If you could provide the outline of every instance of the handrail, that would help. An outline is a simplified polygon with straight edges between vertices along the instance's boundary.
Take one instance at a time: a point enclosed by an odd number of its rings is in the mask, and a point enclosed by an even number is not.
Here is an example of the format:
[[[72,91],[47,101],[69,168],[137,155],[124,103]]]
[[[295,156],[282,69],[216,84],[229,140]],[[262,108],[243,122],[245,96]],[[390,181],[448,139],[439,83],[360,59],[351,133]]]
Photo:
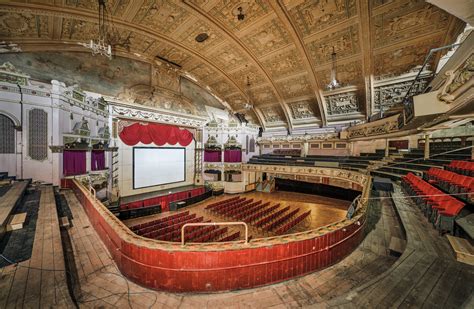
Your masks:
[[[92,195],[92,196],[96,201],[97,199],[96,194],[96,190],[90,185],[89,186],[89,191]]]
[[[182,226],[181,231],[181,245],[185,247],[185,228],[189,226],[213,226],[232,225],[244,225],[245,229],[245,244],[248,244],[248,225],[244,222],[208,222],[206,223],[202,222],[204,223],[187,223]]]

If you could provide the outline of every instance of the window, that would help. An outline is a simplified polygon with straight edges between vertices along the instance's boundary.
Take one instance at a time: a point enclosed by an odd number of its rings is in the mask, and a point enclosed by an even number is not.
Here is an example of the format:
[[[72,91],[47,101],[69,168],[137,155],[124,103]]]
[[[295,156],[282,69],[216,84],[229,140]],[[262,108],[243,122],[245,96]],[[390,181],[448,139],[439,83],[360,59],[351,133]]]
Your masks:
[[[344,143],[336,143],[335,145],[337,149],[344,149],[346,148],[346,144]]]
[[[44,110],[40,109],[33,109],[29,111],[29,123],[28,154],[32,159],[41,161],[47,159],[48,153],[48,114]]]
[[[6,116],[0,114],[0,154],[5,154],[14,153],[15,151],[15,133],[14,124],[12,120]]]
[[[323,149],[332,149],[333,147],[332,143],[323,143],[322,146]]]
[[[310,148],[315,149],[319,149],[320,148],[320,144],[318,143],[312,143],[311,145],[310,143]]]
[[[251,152],[251,153],[255,152],[255,139],[253,137],[250,139],[249,146],[249,152]]]

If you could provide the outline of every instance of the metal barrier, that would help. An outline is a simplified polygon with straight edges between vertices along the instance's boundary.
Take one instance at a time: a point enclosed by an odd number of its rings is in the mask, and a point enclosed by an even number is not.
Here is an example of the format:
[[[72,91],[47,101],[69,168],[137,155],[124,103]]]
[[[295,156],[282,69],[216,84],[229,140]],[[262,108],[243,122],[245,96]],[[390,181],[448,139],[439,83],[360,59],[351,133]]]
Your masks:
[[[182,226],[181,231],[181,245],[184,246],[185,244],[185,228],[189,226],[212,226],[233,225],[243,225],[245,229],[245,244],[248,244],[248,225],[244,222],[209,222],[207,223],[187,223]]]

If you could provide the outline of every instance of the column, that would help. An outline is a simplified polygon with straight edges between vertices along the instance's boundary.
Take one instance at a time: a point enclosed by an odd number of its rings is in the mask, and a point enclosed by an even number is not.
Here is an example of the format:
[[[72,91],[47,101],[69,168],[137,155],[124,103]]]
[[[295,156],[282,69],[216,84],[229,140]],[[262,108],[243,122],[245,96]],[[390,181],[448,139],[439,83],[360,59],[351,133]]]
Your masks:
[[[389,155],[389,140],[387,139],[384,141],[386,142],[385,145],[385,157],[388,157]]]
[[[301,156],[304,157],[306,157],[308,155],[309,149],[309,143],[306,141],[305,141],[302,148],[302,152]]]
[[[428,133],[426,136],[425,134],[425,138],[424,153],[424,159],[429,159],[430,155],[430,141]]]

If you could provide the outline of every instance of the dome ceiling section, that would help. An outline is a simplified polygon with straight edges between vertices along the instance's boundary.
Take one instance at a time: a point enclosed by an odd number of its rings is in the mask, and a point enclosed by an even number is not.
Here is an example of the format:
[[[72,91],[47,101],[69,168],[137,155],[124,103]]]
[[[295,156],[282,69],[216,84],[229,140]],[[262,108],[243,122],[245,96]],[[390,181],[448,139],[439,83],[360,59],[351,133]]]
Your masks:
[[[451,43],[462,28],[463,22],[422,0],[275,0],[187,0],[183,1],[145,0],[106,0],[120,39],[128,39],[127,43],[115,46],[116,54],[153,63],[157,56],[179,65],[182,69],[198,79],[201,85],[209,85],[214,93],[228,102],[234,110],[241,109],[248,100],[246,77],[250,77],[253,106],[262,109],[256,113],[262,119],[264,110],[272,113],[267,119],[276,119],[276,114],[283,113],[284,125],[290,128],[302,121],[326,124],[327,113],[325,85],[329,83],[332,49],[336,50],[338,80],[345,85],[354,85],[362,95],[358,101],[360,111],[370,116],[371,97],[364,94],[373,92],[372,77],[404,73],[421,63],[430,49]],[[32,3],[12,2],[0,4],[0,39],[17,43],[25,51],[39,51],[58,50],[85,51],[76,43],[87,41],[97,34],[97,0],[56,2],[52,0]],[[198,43],[195,37],[204,33],[208,39]],[[275,113],[267,106],[280,105],[280,111]],[[438,60],[439,55],[432,60],[433,66]]]

